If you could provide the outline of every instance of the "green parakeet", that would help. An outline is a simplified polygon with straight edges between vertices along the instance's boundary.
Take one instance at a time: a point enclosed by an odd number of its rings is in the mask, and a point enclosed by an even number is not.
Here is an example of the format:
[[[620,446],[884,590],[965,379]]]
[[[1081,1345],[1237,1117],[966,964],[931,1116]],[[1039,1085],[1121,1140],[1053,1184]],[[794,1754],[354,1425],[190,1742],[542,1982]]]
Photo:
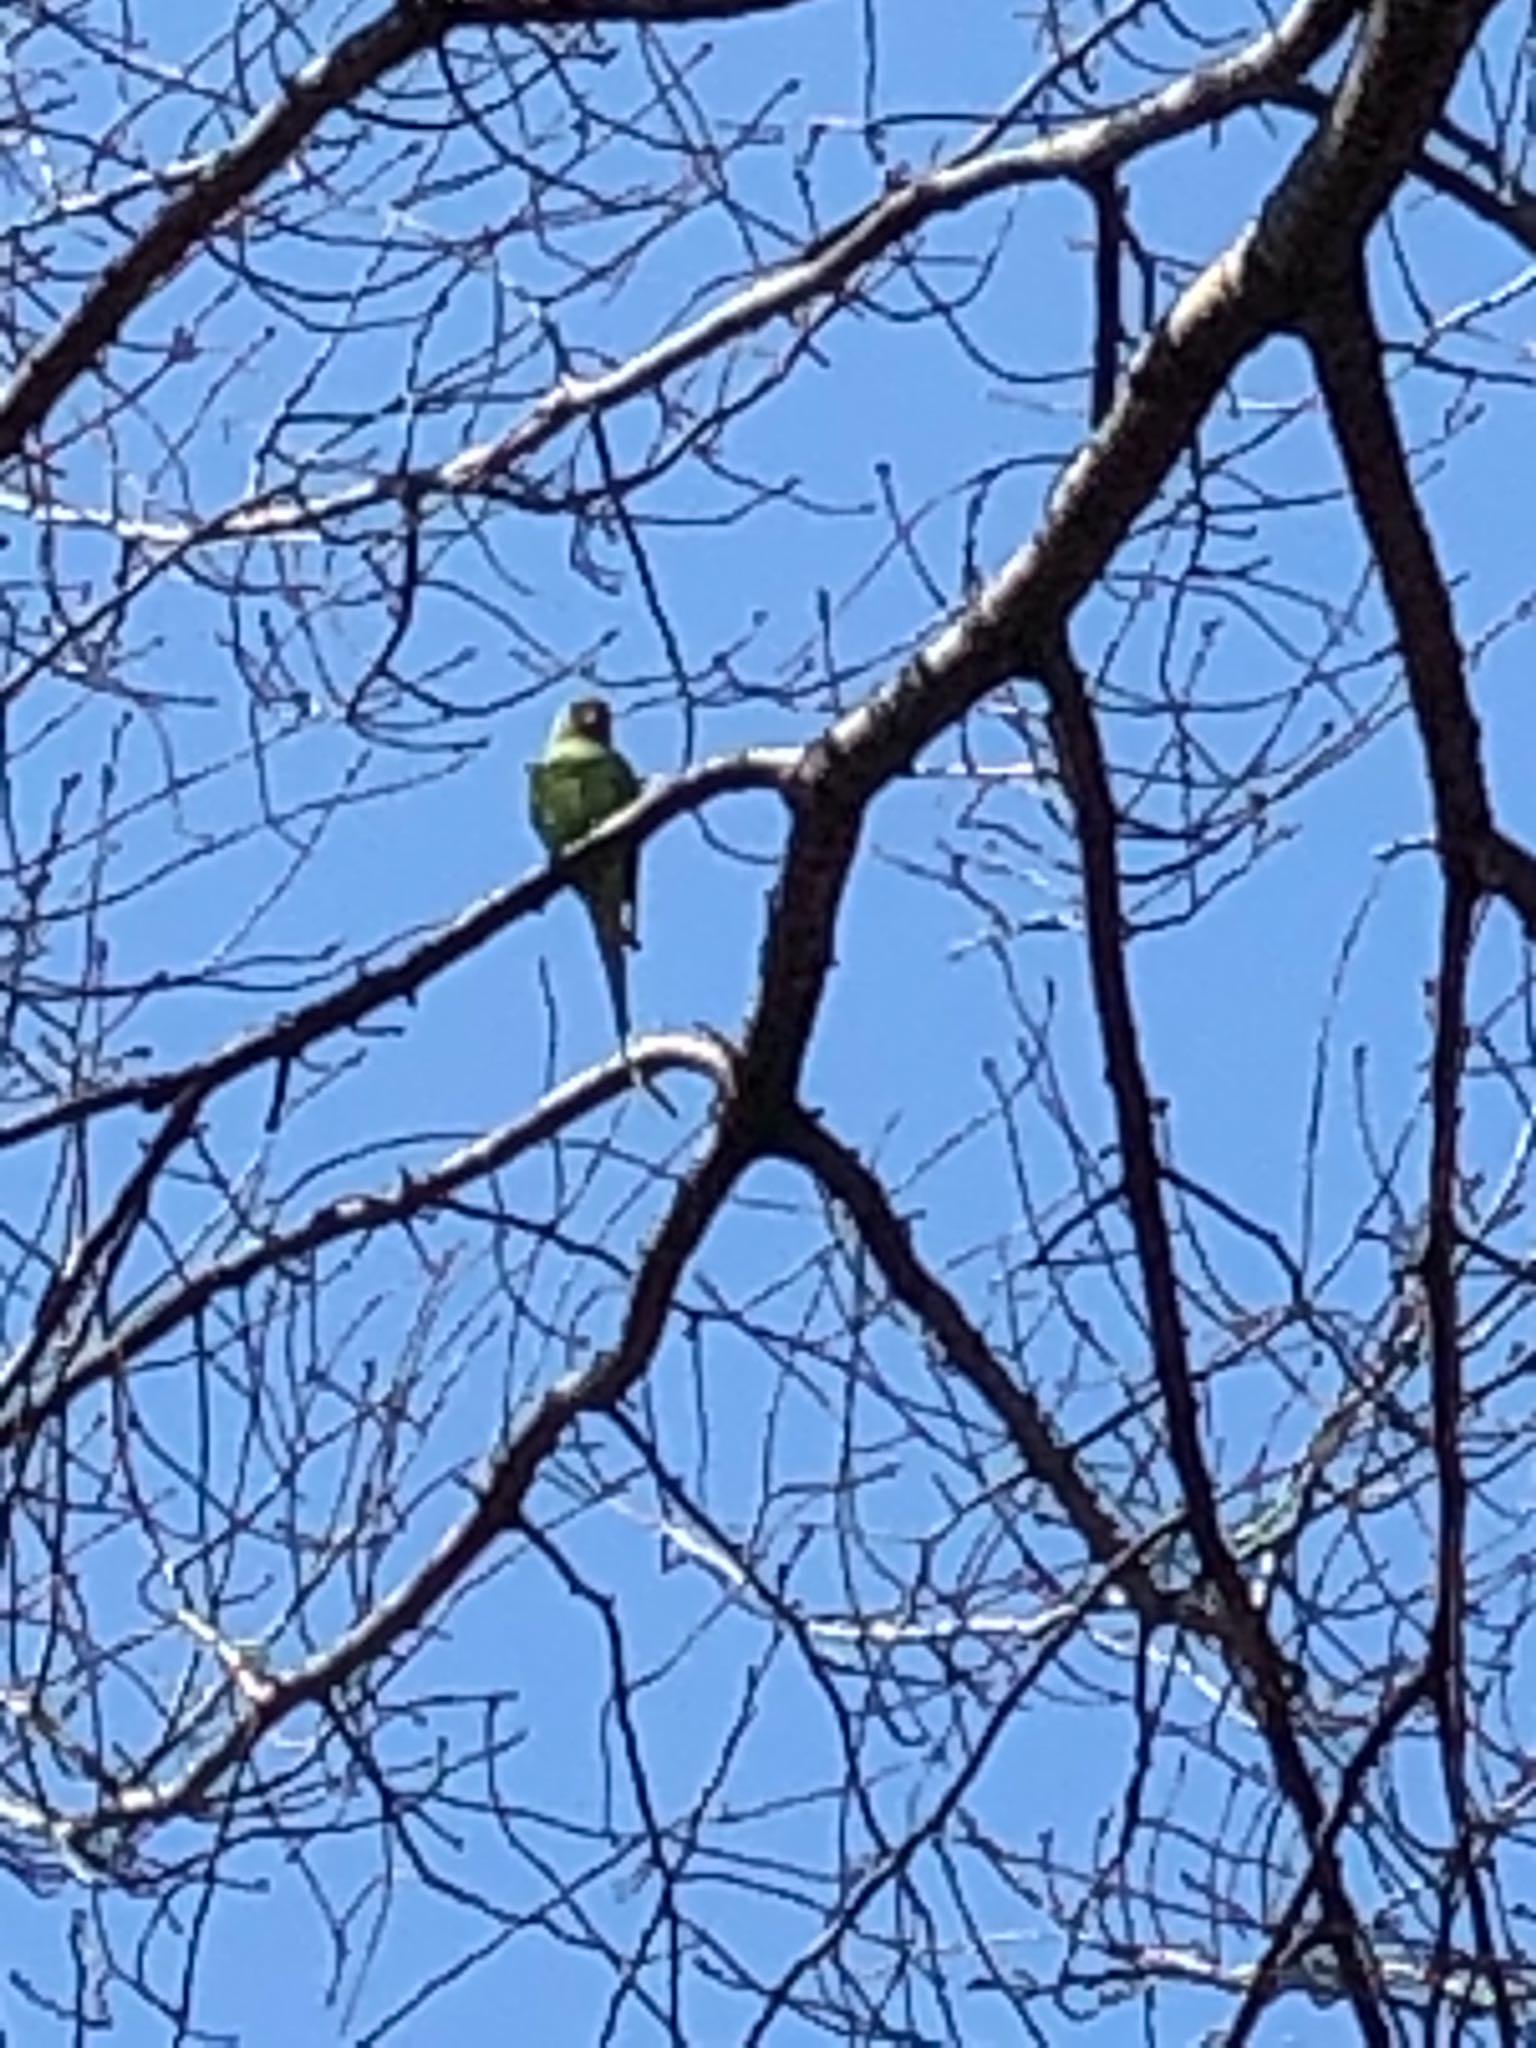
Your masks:
[[[612,714],[605,700],[591,696],[569,704],[556,716],[542,758],[529,766],[530,821],[552,857],[558,857],[639,795],[641,785],[629,762],[612,745]],[[621,1045],[629,1039],[630,1027],[625,950],[639,947],[636,923],[638,848],[602,856],[586,865],[576,883],[590,914],[610,992]]]

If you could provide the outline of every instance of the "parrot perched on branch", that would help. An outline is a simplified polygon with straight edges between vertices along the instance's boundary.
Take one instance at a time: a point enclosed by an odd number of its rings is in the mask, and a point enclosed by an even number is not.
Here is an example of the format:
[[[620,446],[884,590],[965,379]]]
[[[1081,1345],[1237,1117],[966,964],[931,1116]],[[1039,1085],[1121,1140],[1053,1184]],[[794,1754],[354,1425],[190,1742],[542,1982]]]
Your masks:
[[[541,759],[529,765],[530,821],[551,856],[557,858],[641,794],[641,783],[629,763],[612,744],[612,713],[604,699],[588,697],[571,702],[556,717]],[[590,914],[609,988],[621,1046],[629,1040],[630,1027],[625,950],[639,948],[636,920],[638,852],[637,846],[595,857],[574,880]]]

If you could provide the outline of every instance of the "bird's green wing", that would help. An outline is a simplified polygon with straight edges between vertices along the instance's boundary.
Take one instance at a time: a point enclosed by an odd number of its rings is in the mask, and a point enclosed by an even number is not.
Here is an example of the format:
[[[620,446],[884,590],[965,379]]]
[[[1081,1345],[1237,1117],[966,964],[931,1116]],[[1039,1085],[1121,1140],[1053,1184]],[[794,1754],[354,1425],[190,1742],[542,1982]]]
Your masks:
[[[620,941],[630,948],[638,947],[637,906],[639,859],[639,845],[633,845],[617,858],[619,926]],[[628,761],[614,749],[608,749],[608,793],[612,800],[605,811],[605,816],[625,807],[641,794],[641,785]]]
[[[536,830],[551,854],[557,854],[586,835],[640,794],[640,784],[628,762],[615,750],[574,736],[557,742],[530,768],[530,814]]]

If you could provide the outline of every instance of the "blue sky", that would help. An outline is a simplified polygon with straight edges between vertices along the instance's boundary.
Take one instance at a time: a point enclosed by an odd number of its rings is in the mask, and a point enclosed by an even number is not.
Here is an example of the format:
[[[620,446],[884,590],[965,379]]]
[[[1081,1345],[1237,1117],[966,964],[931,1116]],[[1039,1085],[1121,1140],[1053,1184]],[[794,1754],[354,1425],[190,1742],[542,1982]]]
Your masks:
[[[389,509],[274,549],[226,543],[158,575],[102,658],[115,688],[168,700],[129,713],[75,651],[28,688],[13,714],[18,830],[35,847],[63,776],[102,757],[122,724],[105,926],[112,972],[196,974],[217,947],[245,968],[243,990],[175,986],[105,1010],[106,1057],[164,1067],[296,999],[270,990],[297,957],[310,989],[531,869],[523,770],[571,689],[602,683],[647,775],[742,745],[786,745],[885,679],[960,597],[969,546],[994,569],[1027,535],[1084,428],[1090,214],[1079,194],[1049,186],[1010,191],[936,226],[921,287],[967,286],[964,335],[929,320],[917,286],[893,272],[815,337],[814,350],[733,424],[720,471],[681,462],[636,499],[665,633],[621,531],[587,530],[574,560],[570,521],[516,506],[435,505],[422,532],[427,579],[400,657],[453,711],[370,744],[336,714],[388,636]],[[632,1413],[660,1463],[815,1627],[830,1678],[733,1585],[700,1524],[675,1515],[614,1427],[583,1427],[532,1507],[588,1598],[534,1544],[507,1541],[387,1697],[435,1701],[379,1741],[401,1785],[431,1772],[435,1748],[453,1778],[422,1845],[456,1886],[505,1910],[545,1906],[555,1871],[583,1884],[579,1910],[621,1947],[656,1903],[631,1858],[608,1870],[604,1830],[636,1824],[606,1716],[601,1603],[618,1616],[657,1811],[675,1828],[710,1790],[689,1910],[770,1982],[818,1934],[829,1874],[871,1847],[845,1776],[834,1698],[893,1701],[887,1728],[861,1731],[872,1812],[898,1839],[946,1784],[1028,1654],[1015,1639],[894,1652],[835,1630],[921,1598],[1019,1624],[1072,1583],[1075,1554],[988,1427],[857,1262],[834,1254],[825,1207],[796,1175],[761,1169],[709,1240]],[[1145,531],[1084,609],[1079,646],[1127,787],[1167,764],[1159,677],[1198,678],[1191,724],[1212,758],[1265,794],[1272,844],[1194,919],[1136,941],[1141,1024],[1177,1164],[1304,1256],[1330,1315],[1378,1336],[1389,1284],[1393,1201],[1373,1199],[1369,1147],[1403,1143],[1394,1200],[1422,1182],[1422,1134],[1412,1129],[1428,1047],[1423,983],[1434,970],[1434,864],[1423,846],[1429,812],[1380,608],[1294,346],[1249,362],[1201,451],[1213,512],[1196,560],[1187,529]],[[803,227],[799,166],[824,223],[872,198],[885,166],[860,136],[864,9],[828,0],[779,19],[680,31],[666,44],[717,125],[774,100],[759,143],[729,161],[735,215],[696,196],[616,279],[566,297],[565,263],[515,227],[519,179],[464,124],[416,194],[412,102],[391,88],[390,119],[346,162],[317,149],[347,203],[274,187],[272,217],[328,239],[300,244],[252,219],[245,258],[274,282],[260,300],[207,258],[190,264],[131,326],[113,373],[131,383],[181,329],[193,359],[158,385],[114,446],[88,438],[61,458],[62,494],[160,521],[211,515],[322,451],[332,487],[492,438],[536,400],[550,371],[529,307],[545,303],[578,373],[654,342],[790,251]],[[1112,1185],[1112,1131],[1059,806],[1019,777],[973,779],[952,740],[878,802],[839,935],[838,963],[806,1079],[809,1101],[871,1153],[920,1248],[1066,1428],[1096,1430],[1127,1403],[1147,1407],[1135,1297],[1084,1262],[1057,1292],[1027,1257],[1032,1231]],[[253,1455],[235,1431],[239,1380],[195,1382],[208,1406],[218,1488],[251,1510],[249,1535],[224,1560],[199,1559],[195,1501],[173,1476],[196,1440],[191,1373],[172,1345],[142,1378],[172,1556],[195,1596],[293,1664],[349,1623],[359,1585],[334,1570],[298,1600],[284,1577],[280,1531],[332,1517],[368,1531],[370,1598],[398,1584],[468,1500],[476,1463],[541,1388],[613,1338],[630,1263],[661,1210],[653,1167],[685,1164],[697,1142],[700,1085],[670,1082],[680,1124],[640,1099],[502,1177],[508,1205],[530,1219],[558,1206],[580,1256],[447,1216],[336,1261],[323,1310],[270,1384],[271,1413],[339,1429],[360,1386],[392,1384],[406,1406],[408,1451],[369,1413],[367,1471],[340,1444],[315,1452],[284,1502],[266,1494],[273,1440]],[[580,909],[555,903],[296,1080],[294,1114],[270,1142],[262,1078],[242,1083],[209,1119],[218,1161],[288,1222],[335,1194],[395,1184],[609,1052],[611,1028]],[[260,1843],[240,1853],[258,1888],[211,1921],[199,2021],[250,2040],[599,2039],[613,1974],[580,1951],[580,1922],[553,1914],[499,1943],[400,1864],[389,1919],[351,2003],[368,1939],[376,1841],[366,1832],[315,1851],[315,1868],[359,1913],[335,2000],[323,2004],[331,1956],[293,1870]],[[1528,586],[1521,501],[1528,466],[1527,302],[1521,297],[1445,355],[1511,373],[1483,418],[1439,367],[1395,383],[1469,642],[1509,621]],[[736,1030],[752,989],[783,816],[774,798],[737,796],[662,832],[645,854],[642,1026]],[[1124,1631],[1105,1619],[1007,1720],[965,1807],[1001,1858],[1050,1838],[1063,1869],[1091,1872],[1134,1766]],[[1192,1276],[1191,1348],[1210,1375],[1207,1423],[1221,1481],[1262,1499],[1339,1393],[1337,1361],[1233,1360],[1223,1317],[1279,1307],[1275,1262],[1240,1233],[1211,1226],[1212,1279]],[[1039,61],[1016,8],[884,9],[874,68],[887,161],[945,156]],[[1138,167],[1134,221],[1162,253],[1159,302],[1246,221],[1301,136],[1295,116],[1239,117]],[[882,1898],[846,1954],[873,1983],[884,1941],[970,1951],[980,1924],[1002,1969],[1054,1956],[1050,1914],[1006,1889],[961,1829],[913,1865],[929,1921]],[[1207,1742],[1256,1752],[1234,1714],[1213,1715],[1203,1665],[1171,1677],[1148,1805],[1191,1831],[1257,1851],[1255,1805],[1212,1759]],[[1438,317],[1519,277],[1520,252],[1413,192],[1398,210],[1421,295]],[[129,1530],[88,1566],[96,1622],[151,1687],[199,1668],[183,1630],[139,1637],[164,1557]],[[1501,630],[1473,678],[1503,822],[1530,833],[1528,633]],[[677,170],[676,141],[623,34],[589,89],[662,141],[609,140],[579,170],[609,193]],[[123,1287],[166,1285],[167,1242],[205,1258],[240,1237],[204,1179],[166,1188]],[[1149,1524],[1173,1502],[1153,1415],[1097,1438],[1088,1459],[1122,1506]],[[374,244],[392,236],[397,324],[373,332],[360,314],[332,349],[304,325],[313,295],[362,279]],[[1518,1093],[1494,1075],[1469,1089],[1468,1153],[1491,1182],[1526,1127]],[[27,1902],[12,1888],[15,1965],[59,1990],[68,1895]],[[757,2009],[700,1964],[689,1974],[686,2038],[734,2043]],[[151,154],[210,147],[238,123],[192,100],[130,118]],[[1426,1583],[1433,1553],[1416,1496],[1380,1504],[1381,1555],[1406,1588]],[[1025,2038],[978,1966],[949,1973],[966,2040]],[[81,606],[100,600],[117,554],[98,534],[56,537],[60,584]],[[1028,692],[971,723],[967,746],[991,767],[1020,765],[1018,722],[1040,719]],[[1323,744],[1323,720],[1379,715],[1380,732],[1298,791],[1285,765]],[[570,147],[569,115],[554,83],[531,92],[520,147],[548,161]],[[1525,971],[1503,912],[1478,957],[1478,1004],[1503,1002]],[[1083,1999],[1072,2032],[1108,2048],[1146,2039],[1142,2009]],[[1195,1991],[1160,1993],[1156,2038],[1191,2040],[1225,2008]],[[7,1202],[59,1229],[40,1153],[12,1153]],[[1320,1590],[1348,1611],[1353,1564],[1327,1522],[1306,1559]],[[9,646],[19,664],[50,623],[50,594],[18,574]],[[429,240],[496,227],[494,243],[450,294]],[[1300,2001],[1279,2012],[1265,2040],[1351,2038],[1345,2023]],[[658,434],[647,401],[612,420],[612,461],[638,463]],[[793,337],[781,322],[732,365],[730,389],[766,379]],[[145,1128],[122,1118],[93,1140],[93,1173],[127,1170]],[[1402,1795],[1436,1826],[1427,1744],[1403,1744]],[[1385,243],[1379,292],[1394,342],[1420,331]],[[1169,1945],[1201,1939],[1171,1846]],[[552,238],[560,252],[618,250],[627,218]],[[134,800],[161,789],[167,745],[188,777],[178,816]],[[114,1996],[125,2042],[173,2037],[166,2021]],[[624,2048],[668,2038],[632,2001],[611,2024]],[[462,368],[498,322],[521,338],[479,378]],[[1203,3],[1183,11],[1203,33],[1232,34],[1250,10]],[[77,917],[45,956],[66,980],[88,943]],[[35,529],[1,506],[10,559],[35,565]],[[1332,672],[1282,717],[1276,696],[1307,662]],[[305,701],[250,704],[271,685],[274,644]],[[152,22],[156,55],[186,62],[185,19]],[[576,443],[556,440],[530,467],[554,489]],[[11,1345],[35,1302],[35,1276],[5,1298]],[[145,1701],[112,1694],[124,1741],[143,1733]],[[913,2040],[935,2038],[945,2018],[914,1989]],[[44,2038],[12,1991],[4,2023],[18,2041]],[[1386,1622],[1361,1612],[1352,1639],[1384,1655]],[[98,264],[112,237],[72,230],[81,263]],[[1141,788],[1139,816],[1168,825],[1177,804]],[[441,1970],[453,1980],[422,2010],[393,2016]],[[1307,1117],[1318,1103],[1315,1185],[1303,1184]],[[240,570],[262,586],[231,608],[221,581]],[[113,120],[102,81],[88,71],[92,125]],[[83,888],[92,843],[62,868],[65,889]],[[911,550],[891,547],[891,507],[910,519]],[[317,42],[335,32],[327,9],[302,10]],[[775,2044],[827,2038],[788,2018]],[[273,79],[259,62],[246,80],[258,104]],[[1043,2038],[1061,2037],[1059,2009],[1042,2009]]]

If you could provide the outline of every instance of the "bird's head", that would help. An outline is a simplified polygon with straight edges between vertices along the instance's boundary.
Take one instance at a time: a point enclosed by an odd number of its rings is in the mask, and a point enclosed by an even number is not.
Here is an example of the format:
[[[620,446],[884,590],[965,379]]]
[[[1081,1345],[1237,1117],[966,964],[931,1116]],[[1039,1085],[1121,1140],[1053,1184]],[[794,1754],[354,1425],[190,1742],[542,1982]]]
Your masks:
[[[609,704],[599,696],[574,700],[566,709],[561,722],[565,735],[582,738],[604,747],[611,745],[612,715]]]

